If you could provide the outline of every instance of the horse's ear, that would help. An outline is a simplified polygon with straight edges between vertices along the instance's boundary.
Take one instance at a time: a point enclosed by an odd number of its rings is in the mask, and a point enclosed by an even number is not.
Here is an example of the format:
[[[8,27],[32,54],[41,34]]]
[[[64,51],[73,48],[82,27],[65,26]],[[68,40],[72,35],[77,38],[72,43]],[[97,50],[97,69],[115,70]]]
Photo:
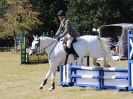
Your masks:
[[[36,36],[35,36],[38,41],[39,39],[38,35],[37,34]]]
[[[35,40],[36,36],[33,35],[34,40]]]

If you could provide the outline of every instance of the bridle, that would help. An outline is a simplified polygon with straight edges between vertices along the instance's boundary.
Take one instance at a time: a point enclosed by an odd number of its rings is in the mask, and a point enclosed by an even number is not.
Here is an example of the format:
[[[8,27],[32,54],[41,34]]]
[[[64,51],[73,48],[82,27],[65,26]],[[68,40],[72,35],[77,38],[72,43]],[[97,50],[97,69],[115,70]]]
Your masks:
[[[36,43],[37,46],[36,49],[30,49],[38,54],[45,51],[45,50],[55,43],[56,41],[51,42],[51,43],[41,50],[38,51],[38,53],[37,51],[38,47],[40,49],[40,39],[39,39],[35,41],[39,41],[37,45]],[[53,48],[50,52],[49,55],[51,54],[58,42],[57,42]]]
[[[39,41],[38,44],[34,44],[38,46],[34,49],[30,48],[33,52],[36,52],[39,46],[40,49],[40,39],[34,41]]]

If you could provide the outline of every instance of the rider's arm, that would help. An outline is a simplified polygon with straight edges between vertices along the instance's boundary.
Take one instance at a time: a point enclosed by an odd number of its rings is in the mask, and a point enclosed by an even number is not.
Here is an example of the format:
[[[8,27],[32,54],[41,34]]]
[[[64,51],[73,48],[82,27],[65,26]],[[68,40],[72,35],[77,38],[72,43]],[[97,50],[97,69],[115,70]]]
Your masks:
[[[60,38],[64,37],[66,34],[70,32],[70,24],[69,20],[67,20],[64,27],[65,27],[65,28],[64,32],[60,35]]]
[[[55,38],[60,36],[62,29],[61,23],[55,35]]]

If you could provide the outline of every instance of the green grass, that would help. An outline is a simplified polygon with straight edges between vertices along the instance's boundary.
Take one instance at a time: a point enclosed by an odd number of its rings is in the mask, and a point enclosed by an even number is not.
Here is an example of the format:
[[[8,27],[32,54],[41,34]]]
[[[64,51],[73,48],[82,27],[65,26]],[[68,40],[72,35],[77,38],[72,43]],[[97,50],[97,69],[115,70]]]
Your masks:
[[[0,53],[0,99],[133,99],[133,93],[131,92],[119,92],[116,90],[104,90],[98,91],[94,88],[90,88],[72,87],[64,87],[58,86],[59,82],[59,73],[57,73],[56,78],[56,90],[49,92],[48,89],[50,86],[51,81],[51,77],[48,82],[48,83],[41,92],[38,88],[43,79],[43,78],[47,71],[49,67],[49,65],[47,64],[42,64],[24,65],[20,65],[19,58],[19,54],[10,52],[2,52],[4,53]],[[117,67],[119,66],[126,67],[127,65],[127,61],[120,61],[122,62],[116,61]]]

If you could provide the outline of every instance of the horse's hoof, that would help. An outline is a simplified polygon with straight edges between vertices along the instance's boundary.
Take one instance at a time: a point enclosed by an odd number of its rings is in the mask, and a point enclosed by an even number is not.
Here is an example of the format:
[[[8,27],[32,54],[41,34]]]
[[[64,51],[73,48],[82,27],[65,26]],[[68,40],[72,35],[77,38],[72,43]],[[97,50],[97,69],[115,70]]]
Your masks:
[[[101,66],[100,63],[97,63],[97,66]]]
[[[43,87],[41,86],[40,85],[39,90],[43,90]]]
[[[52,91],[56,88],[51,87],[50,89],[49,87],[49,91]]]

